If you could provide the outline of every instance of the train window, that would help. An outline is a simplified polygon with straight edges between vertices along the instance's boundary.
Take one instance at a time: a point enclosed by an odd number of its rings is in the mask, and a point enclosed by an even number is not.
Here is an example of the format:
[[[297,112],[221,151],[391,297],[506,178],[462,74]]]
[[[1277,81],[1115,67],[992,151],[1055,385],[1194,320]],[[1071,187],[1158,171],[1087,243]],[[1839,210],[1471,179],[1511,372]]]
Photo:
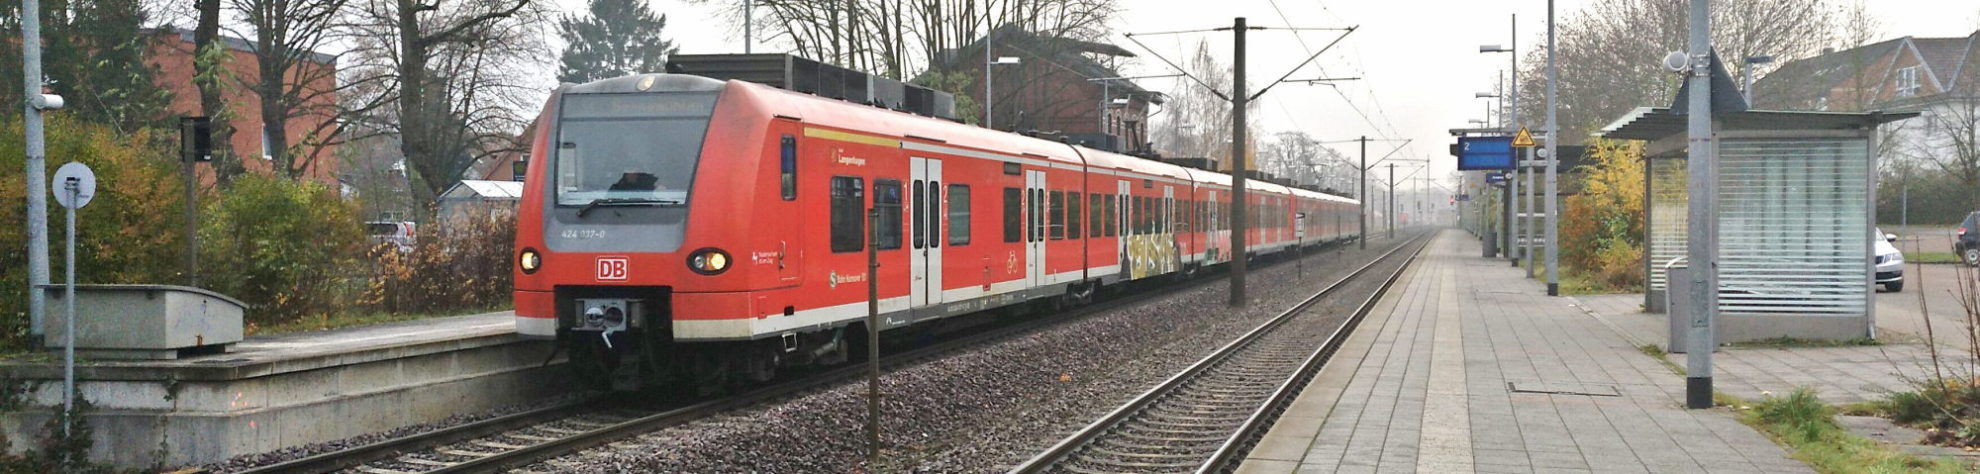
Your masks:
[[[1022,238],[1022,220],[1020,215],[1022,206],[1022,191],[1017,188],[1006,187],[1003,191],[1003,240],[1008,243],[1019,242]]]
[[[948,188],[948,243],[953,246],[969,245],[971,238],[971,198],[969,185],[950,184]]]
[[[1043,189],[1028,189],[1027,222],[1028,226],[1027,235],[1027,242],[1034,242],[1042,241],[1044,237],[1043,228],[1044,224],[1043,213],[1044,209],[1043,202]]]
[[[1092,193],[1087,196],[1088,200],[1088,235],[1094,237],[1100,237],[1105,235],[1104,228],[1104,212],[1103,195],[1098,193]]]
[[[1104,209],[1105,213],[1105,235],[1109,237],[1117,236],[1118,226],[1119,222],[1117,210],[1117,201],[1116,196],[1110,194],[1105,201]]]
[[[1065,236],[1064,228],[1065,218],[1065,210],[1064,191],[1050,191],[1049,196],[1049,220],[1047,224],[1047,230],[1050,240],[1063,240]]]
[[[1156,211],[1156,199],[1151,197],[1142,197],[1142,221],[1139,233],[1144,234],[1149,234],[1155,232],[1156,228],[1155,223],[1157,218]]]
[[[1082,226],[1081,215],[1081,193],[1075,191],[1066,193],[1067,202],[1066,207],[1065,231],[1068,239],[1080,239]]]
[[[876,236],[874,245],[880,250],[900,249],[902,244],[902,217],[901,213],[902,185],[898,180],[875,180],[874,187],[873,205],[878,210],[879,221],[875,230]]]
[[[927,202],[923,180],[912,180],[910,192],[910,214],[912,222],[911,231],[913,248],[918,249],[926,247],[925,231],[927,223],[923,213],[923,209]]]
[[[1140,234],[1140,196],[1127,196],[1127,224],[1121,227],[1121,231],[1130,236],[1134,234]]]
[[[833,252],[851,252],[864,250],[864,217],[865,203],[863,178],[835,176],[831,178],[830,201],[830,247]]]
[[[780,178],[781,198],[786,201],[794,201],[797,196],[796,187],[797,153],[796,140],[794,136],[789,134],[783,134],[780,140]]]
[[[925,212],[927,216],[927,226],[925,232],[917,230],[917,237],[925,234],[930,248],[939,248],[941,244],[941,224],[943,215],[941,211],[943,202],[940,181],[929,181],[926,191],[926,200],[927,206]]]
[[[1157,216],[1160,220],[1161,231],[1165,233],[1173,232],[1175,228],[1174,225],[1174,199],[1169,197],[1165,197],[1161,199],[1161,213]]]

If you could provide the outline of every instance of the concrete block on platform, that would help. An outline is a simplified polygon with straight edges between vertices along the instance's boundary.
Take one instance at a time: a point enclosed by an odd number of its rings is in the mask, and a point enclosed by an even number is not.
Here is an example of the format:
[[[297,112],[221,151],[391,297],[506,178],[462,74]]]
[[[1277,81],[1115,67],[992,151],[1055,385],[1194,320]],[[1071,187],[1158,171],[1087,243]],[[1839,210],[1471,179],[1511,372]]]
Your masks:
[[[220,461],[229,457],[345,438],[569,394],[575,385],[559,359],[547,364],[551,343],[519,339],[513,332],[513,313],[502,312],[244,340],[233,353],[159,361],[87,360],[77,366],[79,393],[94,406],[83,417],[93,430],[92,460],[127,467],[181,466]],[[61,364],[39,357],[31,361],[0,361],[0,379],[23,384],[28,406],[0,414],[0,429],[14,453],[32,447],[61,405]]]

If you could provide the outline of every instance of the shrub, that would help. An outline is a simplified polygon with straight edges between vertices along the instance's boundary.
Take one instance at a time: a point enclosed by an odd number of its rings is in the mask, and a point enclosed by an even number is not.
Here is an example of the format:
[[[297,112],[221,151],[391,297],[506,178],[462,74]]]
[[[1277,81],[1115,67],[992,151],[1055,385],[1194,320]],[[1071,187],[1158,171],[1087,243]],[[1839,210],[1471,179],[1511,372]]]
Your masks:
[[[1811,389],[1799,388],[1784,397],[1769,397],[1754,406],[1755,413],[1763,423],[1784,428],[1778,432],[1785,436],[1793,436],[1800,440],[1814,440],[1822,437],[1824,433],[1837,426],[1832,416],[1831,408],[1819,400]]]
[[[1589,160],[1577,170],[1582,174],[1582,192],[1566,198],[1561,219],[1562,261],[1568,270],[1615,289],[1635,289],[1642,285],[1642,240],[1644,203],[1641,192],[1645,177],[1640,143],[1597,140],[1590,143]]]
[[[236,179],[229,188],[202,211],[200,234],[201,265],[205,287],[236,297],[253,306],[248,312],[249,325],[277,324],[344,309],[363,279],[356,256],[361,255],[364,237],[356,215],[356,205],[339,197],[335,190],[319,183],[248,174]]]
[[[512,254],[516,224],[513,212],[496,212],[485,215],[449,219],[438,225],[428,225],[421,228],[414,247],[404,252],[392,243],[375,246],[370,253],[374,261],[373,272],[362,301],[380,311],[394,313],[427,313],[485,309],[509,304],[512,287]]]
[[[88,207],[78,210],[77,277],[78,283],[175,283],[182,268],[183,189],[177,161],[157,137],[145,132],[120,134],[106,126],[70,119],[58,114],[50,117],[45,136],[48,175],[65,162],[76,161],[89,165],[98,178],[97,193]],[[0,223],[0,247],[0,279],[0,351],[24,348],[28,332],[27,303],[27,246],[25,209],[18,204],[25,201],[24,135],[19,120],[0,120],[0,203]],[[48,223],[52,281],[60,283],[63,273],[64,210],[49,200]]]

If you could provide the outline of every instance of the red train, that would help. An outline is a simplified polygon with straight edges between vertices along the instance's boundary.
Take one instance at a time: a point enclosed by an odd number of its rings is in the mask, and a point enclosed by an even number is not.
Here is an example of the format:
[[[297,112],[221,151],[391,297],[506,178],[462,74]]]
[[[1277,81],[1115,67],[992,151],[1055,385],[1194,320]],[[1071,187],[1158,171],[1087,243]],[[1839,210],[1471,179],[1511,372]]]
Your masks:
[[[562,338],[577,365],[624,386],[688,378],[700,385],[769,377],[782,367],[837,363],[864,339],[867,293],[867,209],[879,209],[880,308],[887,330],[1047,298],[1083,299],[1099,288],[1228,262],[1230,176],[770,87],[683,74],[646,74],[563,87],[552,95],[539,120],[520,209],[514,296],[518,331],[526,337]],[[1249,181],[1249,250],[1255,255],[1352,237],[1355,200],[1258,181]],[[1298,213],[1306,214],[1304,238],[1295,239]]]

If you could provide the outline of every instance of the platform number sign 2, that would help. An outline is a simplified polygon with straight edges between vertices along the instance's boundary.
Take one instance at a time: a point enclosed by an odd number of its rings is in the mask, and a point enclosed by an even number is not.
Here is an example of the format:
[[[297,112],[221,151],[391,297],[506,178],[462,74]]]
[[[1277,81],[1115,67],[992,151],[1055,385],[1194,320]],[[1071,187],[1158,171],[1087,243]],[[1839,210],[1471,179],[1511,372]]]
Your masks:
[[[596,261],[596,279],[600,281],[624,281],[629,279],[629,258],[621,256],[613,256],[611,257],[598,257]]]

